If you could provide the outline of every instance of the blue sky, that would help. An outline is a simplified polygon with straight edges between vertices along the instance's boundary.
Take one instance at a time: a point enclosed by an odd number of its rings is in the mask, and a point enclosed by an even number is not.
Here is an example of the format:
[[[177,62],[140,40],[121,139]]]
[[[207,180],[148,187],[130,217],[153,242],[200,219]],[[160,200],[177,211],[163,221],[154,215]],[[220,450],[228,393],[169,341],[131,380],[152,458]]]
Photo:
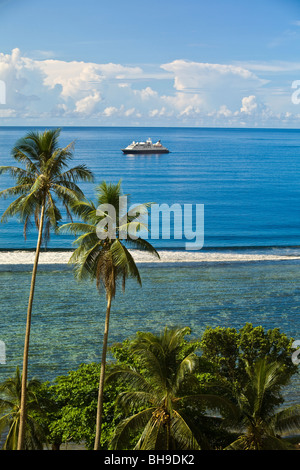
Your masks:
[[[107,2],[96,0],[74,1],[0,0],[0,78],[2,85],[0,92],[0,125],[118,125],[260,127],[300,127],[300,104],[292,98],[296,83],[300,78],[300,0],[290,0],[209,0],[161,1],[113,0]]]

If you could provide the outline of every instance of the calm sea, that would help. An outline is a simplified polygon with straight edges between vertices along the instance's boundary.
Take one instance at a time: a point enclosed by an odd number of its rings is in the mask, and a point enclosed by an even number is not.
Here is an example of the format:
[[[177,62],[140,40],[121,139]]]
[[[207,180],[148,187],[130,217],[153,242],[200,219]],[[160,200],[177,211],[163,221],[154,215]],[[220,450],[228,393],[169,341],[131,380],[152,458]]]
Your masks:
[[[75,141],[75,164],[84,163],[95,173],[97,183],[103,180],[114,183],[122,179],[124,193],[130,193],[132,203],[155,202],[159,204],[204,204],[205,238],[204,248],[217,247],[255,247],[300,246],[300,130],[203,129],[185,128],[63,128],[61,138],[62,146]],[[26,243],[19,225],[13,221],[0,226],[0,248],[16,249],[34,247],[36,243],[35,230],[30,234]],[[150,136],[154,142],[159,139],[172,151],[168,155],[124,156],[121,149],[133,141],[146,140]],[[0,128],[0,165],[14,164],[10,157],[10,151],[15,142],[27,132],[27,128]],[[71,239],[66,236],[52,237],[49,248],[70,247]],[[156,246],[173,248],[184,247],[184,241],[174,240],[152,240]],[[94,197],[94,185],[82,185],[87,197]],[[14,183],[5,177],[0,177],[0,189]],[[9,203],[0,199],[0,214]]]
[[[204,250],[238,250],[251,253],[300,253],[300,133],[296,130],[269,130],[166,128],[63,128],[61,136],[61,145],[75,141],[75,163],[86,163],[95,173],[97,182],[104,180],[115,183],[121,178],[124,192],[131,194],[132,203],[152,202],[171,204],[204,204],[205,220],[205,237]],[[189,325],[195,337],[199,337],[207,326],[222,326],[240,328],[247,322],[268,328],[277,328],[295,339],[300,339],[300,279],[299,260],[265,262],[202,263],[202,265],[140,266],[144,286],[140,288],[130,281],[125,295],[119,293],[114,303],[111,324],[110,343],[123,340],[138,330],[159,332],[167,325]],[[38,275],[34,306],[30,360],[30,374],[46,380],[76,368],[82,362],[91,362],[100,358],[105,306],[105,298],[98,295],[93,284],[77,284],[71,271],[41,270]],[[1,315],[0,339],[7,344],[7,365],[0,365],[1,378],[12,375],[17,365],[21,365],[30,272],[9,270],[0,273],[1,289],[0,293]],[[26,243],[23,239],[22,229],[16,220],[0,226],[0,250],[32,249],[36,242],[36,231],[31,232]],[[146,140],[150,136],[154,142],[159,139],[172,151],[169,155],[124,156],[121,149],[133,140]],[[27,128],[0,128],[0,165],[11,165],[10,150],[17,139],[27,132]],[[71,248],[72,238],[53,235],[48,247],[53,250]],[[152,240],[158,249],[183,249],[183,240]],[[298,401],[299,381],[287,390],[287,402]],[[87,196],[93,198],[94,185],[81,185]],[[14,182],[2,175],[0,182],[1,190]],[[10,201],[0,200],[0,214]]]

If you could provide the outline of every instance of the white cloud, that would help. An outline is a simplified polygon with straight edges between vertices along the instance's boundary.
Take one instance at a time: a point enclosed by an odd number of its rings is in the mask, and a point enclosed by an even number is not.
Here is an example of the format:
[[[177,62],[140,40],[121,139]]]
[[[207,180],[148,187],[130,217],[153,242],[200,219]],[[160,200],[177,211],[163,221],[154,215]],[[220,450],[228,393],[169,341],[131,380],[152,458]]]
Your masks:
[[[89,95],[76,102],[76,107],[75,111],[79,113],[81,113],[89,115],[94,112],[96,107],[99,102],[101,102],[101,97],[99,92],[95,92],[91,95]]]
[[[204,87],[210,89],[216,85],[220,86],[220,80],[227,84],[232,82],[231,89],[235,83],[240,83],[241,80],[257,84],[262,84],[265,82],[259,79],[254,73],[241,66],[193,62],[182,60],[176,60],[172,62],[161,66],[165,70],[172,73],[174,76],[174,88],[178,91],[185,91],[189,90],[202,92]]]
[[[173,114],[172,112],[167,113],[166,107],[162,107],[161,109],[153,109],[149,111],[149,116],[152,117],[160,117],[169,115],[169,116]]]
[[[173,83],[175,91],[172,95],[164,96],[161,99],[176,112],[179,118],[185,118],[195,119],[198,117],[204,118],[214,116],[214,119],[221,118],[222,124],[224,119],[232,116],[234,112],[240,108],[240,104],[245,95],[245,90],[253,93],[260,89],[266,84],[266,80],[260,78],[245,67],[233,65],[215,64],[191,62],[183,60],[176,60],[170,63],[162,65],[163,69],[173,74],[174,81]]]
[[[158,93],[148,86],[148,87],[145,88],[141,90],[134,90],[134,94],[138,96],[143,100],[146,100],[156,98],[158,97]]]
[[[104,115],[108,117],[112,116],[117,113],[118,113],[118,108],[110,106],[111,107],[106,107],[103,112]]]
[[[0,109],[0,118],[9,118],[16,117],[16,111],[13,109],[8,108],[6,109]]]
[[[230,109],[228,109],[226,105],[222,105],[218,111],[217,114],[219,116],[223,116],[227,118],[228,117],[232,116],[233,113],[232,112]]]
[[[250,114],[255,110],[257,109],[256,97],[253,95],[249,95],[251,96],[245,97],[242,100],[242,106],[240,110],[242,112],[247,113],[245,114]]]
[[[163,124],[174,125],[186,124],[193,125],[251,125],[260,121],[263,126],[269,121],[297,123],[299,109],[292,105],[289,94],[292,90],[287,90],[278,82],[274,83],[257,75],[254,71],[272,75],[275,71],[289,66],[283,63],[257,64],[248,65],[215,64],[177,60],[156,67],[151,66],[151,73],[147,72],[147,66],[140,67],[109,63],[103,64],[80,61],[64,61],[45,58],[38,60],[24,56],[19,49],[15,49],[9,54],[0,53],[0,79],[6,83],[6,105],[0,104],[0,119],[9,122],[18,118],[20,123],[26,123],[26,119],[36,119],[37,123],[51,119],[56,123],[58,118],[67,122],[91,122],[101,125],[110,124],[159,125]],[[295,63],[290,69],[296,70],[299,65]]]
[[[131,109],[126,109],[128,110],[124,111],[124,115],[127,117],[131,116],[132,115],[136,112],[136,109],[134,108],[129,108]]]

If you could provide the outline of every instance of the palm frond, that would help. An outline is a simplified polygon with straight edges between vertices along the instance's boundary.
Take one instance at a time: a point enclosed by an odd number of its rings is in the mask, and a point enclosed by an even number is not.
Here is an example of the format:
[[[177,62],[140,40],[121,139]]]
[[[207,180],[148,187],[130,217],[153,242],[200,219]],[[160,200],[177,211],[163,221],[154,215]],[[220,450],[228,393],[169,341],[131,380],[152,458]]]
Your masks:
[[[174,410],[172,414],[171,423],[171,432],[173,436],[176,441],[177,446],[175,447],[181,450],[200,450],[200,447],[195,437],[193,432],[188,424],[182,415],[175,410]]]
[[[9,188],[0,191],[0,197],[2,197],[5,199],[6,199],[12,196],[21,195],[25,195],[32,187],[32,182],[29,183],[23,184],[22,184]]]
[[[146,393],[149,394],[153,389],[151,385],[145,378],[145,377],[135,370],[130,368],[120,367],[114,367],[114,369],[107,375],[106,380],[107,384],[117,383],[121,383],[129,389],[132,390],[141,390]]]
[[[191,353],[182,360],[179,365],[176,372],[175,383],[176,388],[178,389],[181,385],[184,379],[187,374],[192,374],[195,370],[199,363],[199,359],[196,355],[195,353]]]
[[[160,258],[160,256],[156,249],[146,240],[140,237],[134,240],[129,237],[128,237],[126,241],[126,245],[140,251],[148,252],[148,253],[152,254],[158,258]]]
[[[62,181],[76,182],[81,181],[92,182],[94,181],[94,177],[90,170],[88,169],[86,165],[82,164],[83,165],[78,165],[60,174],[60,177]]]
[[[236,420],[239,415],[238,409],[233,402],[226,398],[222,396],[214,394],[202,393],[204,394],[199,394],[184,396],[180,398],[180,401],[187,403],[191,405],[194,403],[201,403],[201,405],[210,410],[215,410],[219,412],[223,413],[233,421]]]
[[[161,433],[162,424],[161,420],[157,420],[155,417],[156,410],[151,409],[153,410],[152,415],[144,427],[143,431],[134,449],[135,450],[146,450],[163,449],[163,443],[160,447],[158,443],[159,437]]]
[[[85,199],[78,199],[80,200],[75,200],[72,204],[72,212],[77,216],[81,218],[84,222],[88,223],[95,224],[98,222],[99,218],[97,215],[97,210],[93,202]]]
[[[5,222],[7,221],[9,217],[13,217],[19,215],[20,215],[21,209],[21,202],[23,201],[24,195],[21,195],[21,196],[12,202],[4,212],[2,215],[1,220],[1,222]]]
[[[60,226],[58,231],[64,233],[70,234],[77,235],[80,233],[86,234],[91,233],[95,234],[96,230],[94,225],[80,222],[69,222],[71,223],[64,224]],[[79,239],[78,244],[81,243]]]
[[[52,183],[51,188],[62,201],[68,203],[72,208],[72,206],[82,194],[81,190],[74,191],[73,189],[70,189],[66,186],[60,185],[56,183]]]
[[[110,251],[112,254],[113,263],[117,268],[120,271],[127,277],[131,277],[136,279],[139,284],[142,285],[140,274],[135,262],[132,256],[125,246],[117,239],[110,245]]]
[[[10,176],[16,179],[21,178],[27,177],[29,176],[29,172],[28,171],[18,167],[10,166],[0,166],[0,175],[5,173],[9,173]]]
[[[300,405],[296,405],[289,407],[280,411],[275,415],[273,423],[274,428],[277,433],[284,433],[288,432],[293,433],[300,432]]]
[[[56,204],[54,199],[51,194],[50,192],[47,197],[46,204],[46,219],[52,227],[56,228],[58,224],[58,223],[62,218],[61,212],[60,211]]]
[[[115,433],[111,442],[110,447],[112,449],[121,449],[125,446],[128,446],[128,442],[132,434],[132,433],[140,431],[145,427],[147,423],[151,418],[155,408],[151,407],[141,411],[125,419],[118,424],[115,430]]]
[[[43,205],[47,203],[47,209],[45,213],[45,232],[44,242],[50,235],[50,226],[57,230],[57,223],[62,217],[57,204],[59,203],[65,211],[68,218],[72,220],[71,207],[79,198],[83,198],[83,192],[76,183],[80,181],[91,181],[93,177],[92,173],[84,164],[68,169],[66,164],[73,158],[74,142],[61,149],[58,144],[58,139],[60,135],[60,129],[50,129],[43,132],[30,131],[25,137],[18,140],[11,152],[13,159],[25,165],[25,169],[14,166],[0,166],[0,173],[8,173],[16,179],[17,184],[0,192],[0,197],[7,198],[11,196],[21,196],[9,206],[2,216],[2,221],[6,222],[9,217],[17,215],[24,224],[24,236],[32,216],[38,222],[39,214]],[[54,202],[52,194],[56,195],[58,201]]]

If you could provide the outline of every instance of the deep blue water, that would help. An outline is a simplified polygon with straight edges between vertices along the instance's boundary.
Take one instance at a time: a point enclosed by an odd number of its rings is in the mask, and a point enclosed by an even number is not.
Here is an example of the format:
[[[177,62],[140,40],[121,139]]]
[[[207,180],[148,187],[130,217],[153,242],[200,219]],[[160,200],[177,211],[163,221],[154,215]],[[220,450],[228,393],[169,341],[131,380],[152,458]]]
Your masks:
[[[159,204],[204,204],[204,248],[218,247],[299,246],[300,242],[300,131],[296,130],[171,128],[63,128],[61,136],[61,146],[66,145],[72,141],[76,141],[74,164],[85,163],[95,174],[97,184],[103,180],[114,183],[122,179],[123,192],[131,194],[131,203],[155,202]],[[22,229],[15,220],[4,225],[0,225],[0,249],[33,248],[36,243],[36,231],[31,232],[25,244]],[[150,136],[154,142],[159,139],[172,151],[168,155],[124,156],[120,150],[134,140],[146,140]],[[10,151],[16,140],[27,132],[27,128],[0,128],[0,165],[14,164],[10,156]],[[61,248],[70,247],[71,237],[53,235],[48,248]],[[183,247],[184,240],[151,240],[156,246],[174,248]],[[89,199],[94,197],[94,184],[81,185]],[[0,189],[14,183],[5,176],[1,176]],[[0,200],[0,214],[10,201]]]

